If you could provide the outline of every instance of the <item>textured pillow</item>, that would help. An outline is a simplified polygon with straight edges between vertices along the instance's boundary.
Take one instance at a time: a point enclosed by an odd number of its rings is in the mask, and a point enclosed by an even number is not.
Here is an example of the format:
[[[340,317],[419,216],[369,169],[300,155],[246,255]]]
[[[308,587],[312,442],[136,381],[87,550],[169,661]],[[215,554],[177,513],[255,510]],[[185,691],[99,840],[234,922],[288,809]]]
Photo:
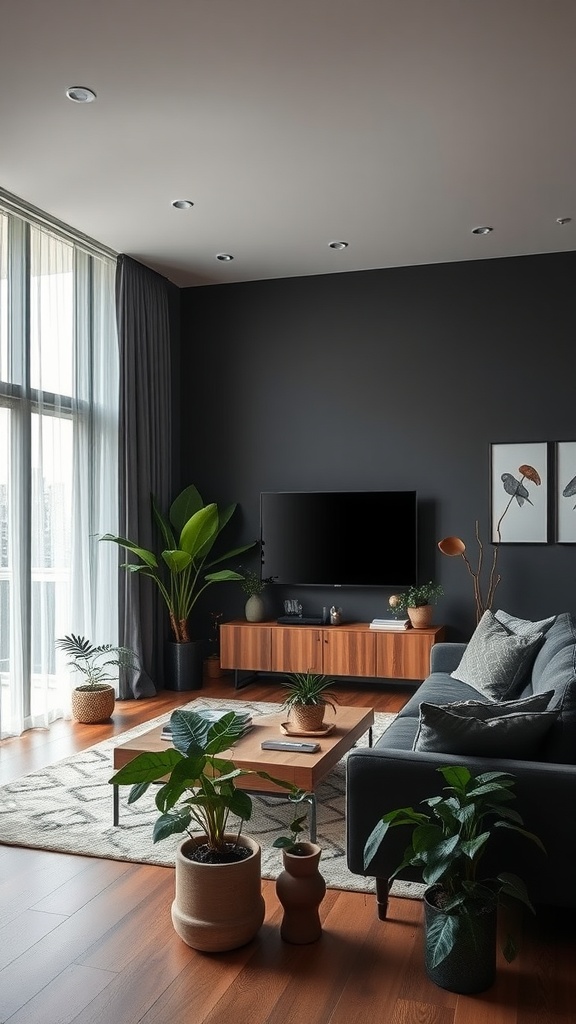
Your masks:
[[[420,707],[420,723],[412,749],[419,751],[474,756],[516,758],[524,758],[536,755],[547,733],[555,723],[560,713],[559,709],[548,711],[539,709],[544,699],[546,706],[552,695],[552,691],[519,701],[500,704],[484,704],[472,701],[459,704],[439,706],[423,702]]]
[[[495,701],[500,701],[512,696],[522,685],[530,670],[543,639],[543,633],[539,632],[525,636],[520,636],[509,631],[507,627],[500,623],[490,611],[485,611],[465,650],[459,665],[450,675],[474,687],[478,692]]]
[[[542,620],[534,621],[522,619],[511,615],[503,610],[497,610],[494,617],[505,626],[508,630],[517,635],[522,636],[528,636],[537,633],[544,633],[555,623],[557,616],[552,616]]]

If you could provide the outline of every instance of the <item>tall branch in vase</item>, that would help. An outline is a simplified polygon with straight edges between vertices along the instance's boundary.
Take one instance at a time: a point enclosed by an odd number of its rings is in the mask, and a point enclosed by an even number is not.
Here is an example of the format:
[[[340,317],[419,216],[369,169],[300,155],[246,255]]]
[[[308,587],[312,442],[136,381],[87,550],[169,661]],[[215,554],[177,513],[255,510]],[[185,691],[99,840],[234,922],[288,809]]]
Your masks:
[[[499,551],[502,540],[501,529],[502,522],[514,499],[520,508],[527,502],[533,505],[524,481],[529,481],[538,487],[541,483],[540,475],[535,468],[527,464],[522,464],[519,468],[520,479],[509,473],[502,474],[501,478],[504,491],[509,497],[504,509],[496,525],[496,536],[485,598],[483,594],[482,576],[484,564],[484,549],[479,530],[479,521],[475,520],[475,535],[478,548],[478,557],[475,569],[466,554],[466,544],[457,536],[447,536],[437,544],[443,554],[452,557],[461,556],[472,579],[476,613],[476,619],[478,623],[485,611],[491,609],[497,587],[501,580],[501,576],[498,572],[498,563]]]

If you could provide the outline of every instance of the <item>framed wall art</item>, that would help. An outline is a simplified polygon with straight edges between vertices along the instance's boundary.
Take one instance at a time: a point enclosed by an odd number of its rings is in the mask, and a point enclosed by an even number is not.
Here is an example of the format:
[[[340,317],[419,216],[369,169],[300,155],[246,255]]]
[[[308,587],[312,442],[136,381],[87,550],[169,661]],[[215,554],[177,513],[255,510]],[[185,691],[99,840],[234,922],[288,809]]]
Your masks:
[[[549,543],[548,487],[549,442],[526,443],[496,443],[490,445],[491,539],[493,543]]]
[[[556,442],[556,542],[561,543],[576,544],[576,441]]]

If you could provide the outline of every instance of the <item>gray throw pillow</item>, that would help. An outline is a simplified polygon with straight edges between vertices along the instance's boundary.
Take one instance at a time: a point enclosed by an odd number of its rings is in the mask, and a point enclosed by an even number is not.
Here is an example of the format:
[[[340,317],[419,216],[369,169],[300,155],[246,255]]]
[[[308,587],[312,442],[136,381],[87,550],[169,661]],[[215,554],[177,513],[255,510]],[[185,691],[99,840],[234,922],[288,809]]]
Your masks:
[[[420,707],[420,719],[418,731],[412,749],[419,751],[470,756],[524,758],[536,755],[544,738],[558,718],[560,710],[539,710],[546,707],[554,692],[550,691],[523,700],[498,704],[486,704],[471,701],[458,704],[439,706],[423,702]]]
[[[539,632],[525,636],[510,633],[506,626],[499,622],[490,611],[485,611],[465,650],[460,664],[450,675],[475,688],[478,692],[494,701],[502,701],[514,695],[522,686],[530,670],[543,639],[543,633]]]
[[[495,618],[503,624],[508,630],[517,635],[524,636],[532,635],[536,633],[544,633],[555,623],[557,616],[555,615],[545,619],[536,621],[521,619],[510,614],[500,609],[495,612]]]

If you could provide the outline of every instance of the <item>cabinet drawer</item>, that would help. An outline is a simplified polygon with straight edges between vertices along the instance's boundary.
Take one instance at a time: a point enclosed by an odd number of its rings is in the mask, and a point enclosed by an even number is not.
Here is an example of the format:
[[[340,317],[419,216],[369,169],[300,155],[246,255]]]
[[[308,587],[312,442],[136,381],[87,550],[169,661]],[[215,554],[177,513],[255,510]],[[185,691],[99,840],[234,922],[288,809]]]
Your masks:
[[[272,630],[269,625],[245,624],[225,624],[220,625],[220,661],[222,669],[242,669],[256,671],[271,671],[271,636]]]

